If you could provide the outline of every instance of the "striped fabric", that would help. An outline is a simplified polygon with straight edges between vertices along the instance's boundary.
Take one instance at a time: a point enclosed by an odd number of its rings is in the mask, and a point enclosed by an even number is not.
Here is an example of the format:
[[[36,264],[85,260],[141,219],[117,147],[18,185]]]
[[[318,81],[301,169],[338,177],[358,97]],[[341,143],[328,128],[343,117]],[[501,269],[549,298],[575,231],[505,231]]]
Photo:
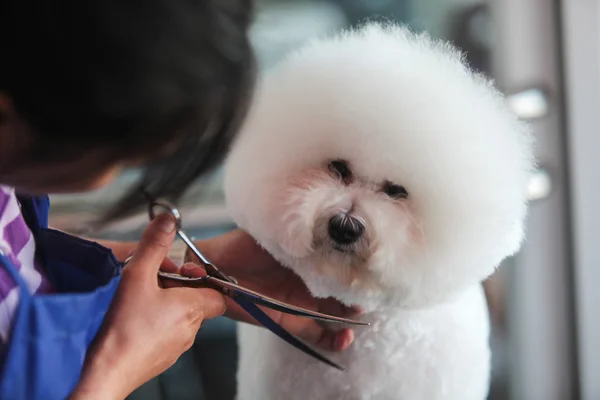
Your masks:
[[[31,293],[49,293],[52,289],[50,283],[43,275],[41,266],[35,257],[35,241],[20,212],[20,207],[13,188],[0,185],[0,253],[10,259],[11,263],[16,267],[27,284]],[[7,344],[10,332],[12,318],[18,304],[19,290],[17,283],[11,279],[10,275],[4,266],[0,262],[0,353],[4,353],[3,349]]]

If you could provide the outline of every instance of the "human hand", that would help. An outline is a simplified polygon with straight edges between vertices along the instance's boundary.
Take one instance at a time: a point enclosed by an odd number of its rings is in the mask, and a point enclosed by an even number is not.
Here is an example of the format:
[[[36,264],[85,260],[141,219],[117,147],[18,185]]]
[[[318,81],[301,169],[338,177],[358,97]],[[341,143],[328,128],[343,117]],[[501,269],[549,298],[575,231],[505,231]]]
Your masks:
[[[170,216],[162,213],[151,222],[138,246],[132,259],[124,269],[121,282],[101,330],[88,354],[80,382],[70,399],[123,399],[135,389],[173,365],[180,355],[191,347],[202,322],[223,314],[226,305],[223,296],[215,290],[191,288],[163,288],[156,274],[164,262],[175,235],[175,220]]]
[[[355,317],[363,311],[358,307],[347,307],[332,299],[317,299],[311,296],[307,288],[300,278],[289,269],[283,267],[258,245],[254,239],[242,230],[236,230],[208,240],[198,242],[198,247],[225,273],[235,277],[240,285],[274,298],[294,305],[332,315],[344,317]],[[284,313],[266,308],[262,308],[267,314],[289,332],[324,350],[333,351],[346,350],[354,340],[353,330],[345,328],[335,332],[317,321]],[[227,310],[225,315],[236,320],[256,324],[258,323],[231,299],[227,298]],[[201,276],[205,274],[204,268],[192,263],[185,263],[179,272],[188,276]]]

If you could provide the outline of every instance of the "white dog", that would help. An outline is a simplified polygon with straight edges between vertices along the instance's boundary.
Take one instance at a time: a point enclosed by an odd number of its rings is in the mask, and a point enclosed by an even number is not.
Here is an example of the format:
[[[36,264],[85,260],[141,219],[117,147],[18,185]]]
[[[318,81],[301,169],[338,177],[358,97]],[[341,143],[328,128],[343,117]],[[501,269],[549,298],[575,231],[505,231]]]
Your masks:
[[[531,136],[527,127],[509,112],[500,93],[485,78],[472,72],[454,47],[398,26],[371,23],[331,39],[315,41],[288,58],[261,83],[248,119],[226,163],[225,193],[234,220],[285,266],[296,272],[316,297],[334,297],[347,304],[358,304],[367,311],[362,318],[373,326],[356,328],[356,340],[347,351],[328,355],[349,369],[344,373],[312,359],[265,330],[247,325],[240,326],[239,400],[401,399],[406,400],[481,400],[487,397],[490,373],[489,322],[481,281],[490,275],[504,258],[516,252],[523,240],[527,183],[534,165]]]

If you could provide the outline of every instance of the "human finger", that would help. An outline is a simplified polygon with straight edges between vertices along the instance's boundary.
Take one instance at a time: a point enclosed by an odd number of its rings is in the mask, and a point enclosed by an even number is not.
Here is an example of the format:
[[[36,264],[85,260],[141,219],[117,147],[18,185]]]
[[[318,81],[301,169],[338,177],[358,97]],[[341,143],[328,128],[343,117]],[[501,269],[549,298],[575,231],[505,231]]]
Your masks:
[[[160,214],[151,222],[142,237],[128,266],[129,273],[138,274],[148,279],[152,279],[155,283],[157,273],[164,260],[167,256],[175,236],[176,224],[174,217],[168,214]]]
[[[170,258],[165,258],[160,266],[160,270],[164,272],[173,273],[177,273],[179,272],[179,268],[176,263],[169,259]]]
[[[187,263],[173,271],[165,271],[168,272],[178,273],[184,276],[191,277],[201,277],[207,274],[205,270],[201,267],[196,264],[191,263]],[[174,279],[162,278],[161,281],[161,286],[165,288],[182,287],[188,287],[189,285],[184,281],[179,281]]]

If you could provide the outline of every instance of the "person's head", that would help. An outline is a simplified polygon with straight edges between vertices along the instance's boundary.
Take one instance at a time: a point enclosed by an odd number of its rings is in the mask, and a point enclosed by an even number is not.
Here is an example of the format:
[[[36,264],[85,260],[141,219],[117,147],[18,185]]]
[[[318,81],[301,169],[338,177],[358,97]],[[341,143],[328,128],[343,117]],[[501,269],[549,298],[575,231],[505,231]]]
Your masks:
[[[0,182],[31,193],[85,191],[107,184],[122,167],[127,165],[144,166],[145,171],[142,179],[111,213],[112,217],[123,216],[145,202],[142,190],[155,196],[177,199],[190,183],[221,161],[245,115],[254,80],[254,60],[247,33],[251,18],[251,0],[81,0],[33,1],[7,0],[0,3]]]

